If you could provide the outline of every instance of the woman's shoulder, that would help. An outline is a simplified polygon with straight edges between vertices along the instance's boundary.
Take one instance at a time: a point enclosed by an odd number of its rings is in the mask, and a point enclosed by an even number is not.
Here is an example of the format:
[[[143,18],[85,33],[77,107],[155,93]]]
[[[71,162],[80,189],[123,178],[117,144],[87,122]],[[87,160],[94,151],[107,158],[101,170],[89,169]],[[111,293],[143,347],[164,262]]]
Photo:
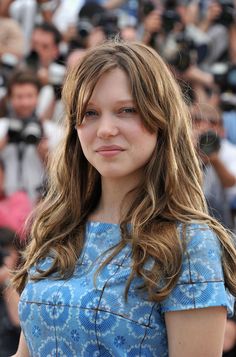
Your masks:
[[[218,246],[219,246],[219,240],[217,235],[213,229],[206,223],[200,222],[190,222],[188,223],[180,223],[177,225],[177,229],[181,240],[186,242],[186,243],[188,247],[197,244],[203,244],[201,245],[212,244]]]
[[[182,230],[186,229],[187,232],[192,233],[197,231],[200,232],[212,231],[212,229],[207,223],[199,221],[189,221],[189,222],[182,223],[184,222],[178,222],[177,224],[177,228],[178,230]]]
[[[221,264],[222,253],[222,249],[219,237],[216,233],[208,224],[199,222],[191,222],[191,223],[179,225],[178,230],[180,239],[182,244],[184,248],[184,253],[185,259],[189,260],[190,259],[192,263],[195,262],[201,263],[204,265],[210,261],[217,265]]]
[[[179,224],[178,229],[180,238],[185,248],[183,252],[183,257],[178,282],[167,299],[162,303],[163,312],[170,311],[184,310],[214,306],[226,306],[230,315],[232,312],[233,298],[225,288],[224,274],[222,264],[222,251],[220,241],[217,235],[214,231],[208,224],[195,222],[184,224]]]
[[[218,256],[221,260],[221,247],[220,240],[217,235],[215,231],[207,223],[197,222],[192,222],[183,224],[183,223],[179,224],[177,228],[180,240],[184,248],[184,254],[193,259],[202,260],[206,260]]]

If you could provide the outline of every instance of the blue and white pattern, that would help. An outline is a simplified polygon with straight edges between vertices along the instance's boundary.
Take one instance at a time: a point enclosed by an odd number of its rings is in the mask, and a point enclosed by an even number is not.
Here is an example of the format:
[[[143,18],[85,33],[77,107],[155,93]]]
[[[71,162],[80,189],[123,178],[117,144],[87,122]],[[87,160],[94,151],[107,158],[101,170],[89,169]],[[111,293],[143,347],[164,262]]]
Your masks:
[[[225,306],[231,314],[234,300],[224,287],[223,273],[221,266],[221,253],[218,240],[214,233],[205,225],[192,224],[187,227],[187,249],[183,262],[181,274],[178,283],[169,296],[161,303],[149,302],[143,293],[139,292],[136,287],[140,286],[140,278],[136,278],[132,283],[128,296],[128,302],[124,298],[124,287],[130,272],[130,248],[128,244],[98,275],[96,286],[94,286],[94,274],[104,257],[102,253],[119,242],[120,238],[120,230],[119,225],[113,224],[89,222],[86,226],[85,246],[75,269],[73,277],[68,280],[57,280],[47,279],[37,282],[30,281],[30,275],[35,273],[35,268],[29,272],[29,280],[21,296],[19,310],[22,328],[32,357],[139,357],[168,357],[167,338],[164,316],[164,312],[218,306]],[[40,264],[40,268],[44,269],[50,265],[51,258],[47,258]]]

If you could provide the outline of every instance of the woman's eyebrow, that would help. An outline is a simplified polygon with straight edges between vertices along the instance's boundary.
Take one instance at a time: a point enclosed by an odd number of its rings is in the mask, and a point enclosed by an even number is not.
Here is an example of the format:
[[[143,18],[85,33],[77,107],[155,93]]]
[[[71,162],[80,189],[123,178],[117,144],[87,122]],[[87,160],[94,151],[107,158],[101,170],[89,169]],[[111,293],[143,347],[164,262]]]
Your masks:
[[[133,106],[134,102],[134,101],[131,97],[130,99],[128,98],[126,99],[124,99],[115,101],[116,104],[124,105],[125,104],[132,104]],[[91,101],[90,100],[87,104],[87,108],[89,106],[97,106],[97,104],[95,102]]]

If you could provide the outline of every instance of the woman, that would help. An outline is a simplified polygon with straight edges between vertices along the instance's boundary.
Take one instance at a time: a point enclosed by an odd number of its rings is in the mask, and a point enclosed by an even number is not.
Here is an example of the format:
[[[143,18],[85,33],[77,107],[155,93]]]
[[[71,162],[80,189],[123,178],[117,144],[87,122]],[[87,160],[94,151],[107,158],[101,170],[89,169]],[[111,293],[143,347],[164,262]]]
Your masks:
[[[127,44],[115,41],[107,43],[89,51],[79,65],[69,74],[62,93],[67,107],[67,130],[64,143],[56,155],[52,164],[48,195],[38,209],[31,232],[32,239],[26,251],[24,264],[14,279],[15,287],[22,293],[19,310],[23,332],[17,356],[101,356],[216,357],[221,355],[227,310],[231,309],[233,300],[225,286],[236,296],[236,255],[234,246],[224,229],[207,214],[206,206],[200,186],[201,173],[191,140],[190,119],[179,88],[163,61],[152,49],[140,44]]]

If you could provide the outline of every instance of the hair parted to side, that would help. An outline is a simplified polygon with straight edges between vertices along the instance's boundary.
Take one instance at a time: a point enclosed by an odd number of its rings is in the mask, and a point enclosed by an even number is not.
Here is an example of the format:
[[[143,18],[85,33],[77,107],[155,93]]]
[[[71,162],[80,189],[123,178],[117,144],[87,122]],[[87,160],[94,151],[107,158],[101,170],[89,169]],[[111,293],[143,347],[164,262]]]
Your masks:
[[[159,301],[165,298],[176,284],[180,270],[185,246],[177,231],[177,222],[189,223],[193,221],[207,223],[217,234],[221,242],[223,255],[223,266],[227,287],[236,296],[236,254],[234,246],[228,234],[221,225],[208,215],[205,201],[201,188],[201,172],[191,138],[190,115],[179,87],[168,68],[160,57],[153,49],[138,43],[129,44],[113,40],[88,51],[81,63],[68,74],[63,91],[63,97],[66,105],[67,129],[63,143],[55,154],[50,169],[49,192],[35,214],[31,234],[31,240],[25,252],[25,261],[21,269],[14,277],[14,283],[19,292],[23,289],[27,276],[28,269],[36,262],[50,254],[53,258],[53,263],[50,269],[45,272],[38,272],[37,279],[41,279],[54,273],[61,278],[68,278],[73,272],[75,265],[84,243],[84,229],[87,218],[97,205],[101,194],[100,175],[87,161],[82,151],[75,127],[81,124],[88,101],[99,78],[105,73],[118,67],[126,73],[129,79],[131,91],[144,125],[151,132],[157,132],[157,144],[151,159],[144,168],[143,180],[135,190],[135,199],[120,222],[121,232],[121,242],[112,251],[109,259],[101,266],[99,270],[121,250],[127,243],[131,243],[133,260],[132,271],[125,290],[126,295],[133,278],[137,275],[141,276],[150,299]],[[155,262],[151,271],[145,270],[145,263],[151,256]],[[160,291],[156,289],[159,281],[165,282]],[[131,232],[126,228],[131,222]]]

